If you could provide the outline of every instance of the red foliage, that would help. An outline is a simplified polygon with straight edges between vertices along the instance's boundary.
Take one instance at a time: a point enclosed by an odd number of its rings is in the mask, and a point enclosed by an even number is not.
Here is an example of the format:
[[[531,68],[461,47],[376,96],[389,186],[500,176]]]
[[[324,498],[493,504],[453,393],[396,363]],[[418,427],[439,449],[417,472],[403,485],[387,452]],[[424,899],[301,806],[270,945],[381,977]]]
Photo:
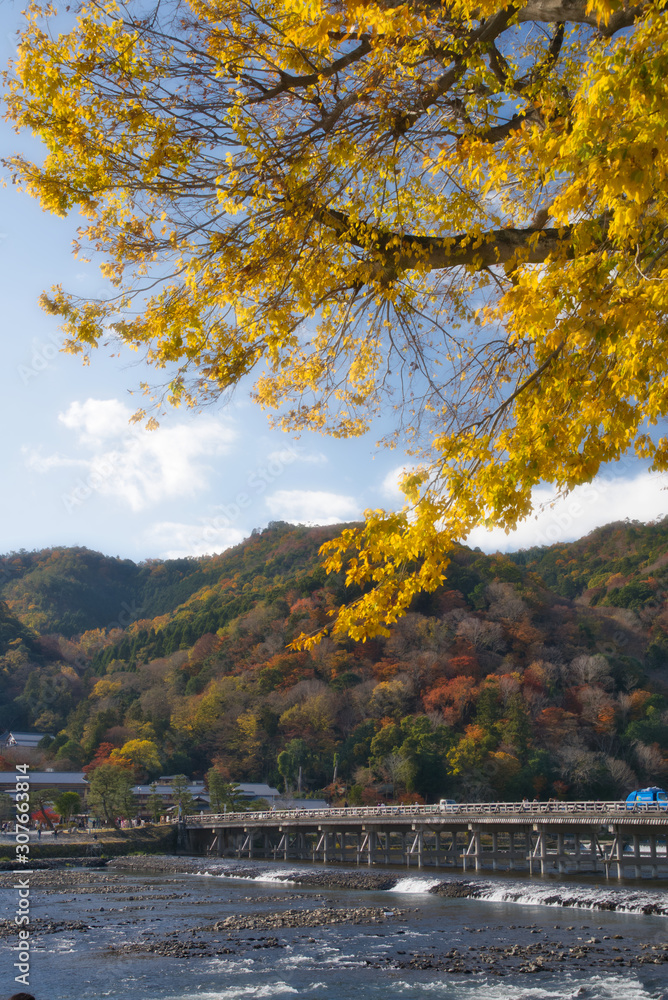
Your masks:
[[[529,666],[525,671],[522,678],[523,685],[532,689],[540,693],[544,692],[545,688],[544,681],[544,674],[540,667]]]
[[[547,707],[541,711],[536,720],[536,731],[548,742],[556,744],[569,743],[573,738],[578,726],[577,716],[559,707]]]
[[[189,662],[188,666],[198,665],[217,651],[221,645],[221,638],[212,633],[206,633],[199,638],[191,650],[189,656]]]
[[[452,677],[467,676],[475,678],[479,678],[480,674],[480,668],[476,657],[470,653],[464,653],[451,657],[448,662],[448,672]]]
[[[53,823],[59,823],[61,816],[57,813],[49,806],[45,806],[32,813],[30,817],[33,821],[42,823],[49,820]]]
[[[297,653],[279,653],[267,660],[257,671],[261,679],[273,688],[280,690],[288,690],[300,681],[314,678],[314,672],[313,663],[309,652],[299,652]]]
[[[479,689],[471,676],[458,676],[449,680],[441,681],[424,696],[423,700],[426,711],[430,712],[450,708],[454,709],[458,717],[462,719],[468,709],[474,702],[479,694]]]
[[[542,794],[547,784],[547,777],[543,774],[539,773],[533,777],[532,782],[536,795],[539,799],[542,798]]]
[[[374,677],[379,681],[386,681],[391,679],[402,670],[402,665],[395,661],[382,659],[372,665],[372,672]]]
[[[438,615],[441,616],[454,609],[463,608],[467,607],[466,601],[462,593],[458,590],[445,590],[436,594],[433,600],[438,610]]]
[[[212,767],[225,781],[233,781],[230,768],[225,760],[219,755],[213,756]],[[206,773],[205,775],[205,783],[207,783]]]
[[[107,761],[111,753],[116,747],[112,742],[104,742],[99,745],[91,762],[82,768],[84,774],[88,775],[99,766]]]
[[[308,615],[317,609],[317,604],[309,597],[301,597],[290,608],[290,614]]]

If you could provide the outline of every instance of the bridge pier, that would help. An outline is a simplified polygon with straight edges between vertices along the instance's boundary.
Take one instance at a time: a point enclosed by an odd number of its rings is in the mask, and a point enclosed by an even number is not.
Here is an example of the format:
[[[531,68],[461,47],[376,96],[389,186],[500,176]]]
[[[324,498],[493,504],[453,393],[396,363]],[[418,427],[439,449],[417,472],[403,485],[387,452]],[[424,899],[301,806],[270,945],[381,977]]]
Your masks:
[[[600,848],[597,835],[595,829],[592,828],[590,832],[591,840],[591,858],[592,868],[595,873],[598,869],[597,867],[599,856],[603,853]]]
[[[634,865],[634,873],[636,878],[641,878],[642,872],[640,861],[640,839],[638,835],[634,833],[633,838],[633,851],[635,864]]]

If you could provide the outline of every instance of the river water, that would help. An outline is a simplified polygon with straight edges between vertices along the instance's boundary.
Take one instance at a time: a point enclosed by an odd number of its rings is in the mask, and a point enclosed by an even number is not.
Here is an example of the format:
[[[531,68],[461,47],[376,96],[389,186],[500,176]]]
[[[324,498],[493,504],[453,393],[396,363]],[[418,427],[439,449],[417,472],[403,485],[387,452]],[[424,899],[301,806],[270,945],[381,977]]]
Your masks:
[[[668,1000],[668,890],[665,882],[596,883],[593,879],[466,877],[481,896],[454,898],[431,894],[435,884],[462,885],[462,878],[451,873],[409,875],[391,870],[393,889],[365,891],[294,884],[300,873],[328,870],[319,866],[169,859],[173,870],[154,871],[132,858],[133,868],[45,870],[31,876],[32,953],[29,991],[40,1000],[80,1000],[86,998],[161,1000],[241,1000],[300,997],[310,1000],[474,1000],[599,1000]],[[12,920],[16,907],[15,874],[0,873],[2,988],[6,996],[27,987],[14,984]],[[285,910],[296,911],[304,926],[275,926]],[[346,922],[308,926],[313,911],[340,919]],[[351,912],[359,917],[363,907],[367,922],[349,923]]]

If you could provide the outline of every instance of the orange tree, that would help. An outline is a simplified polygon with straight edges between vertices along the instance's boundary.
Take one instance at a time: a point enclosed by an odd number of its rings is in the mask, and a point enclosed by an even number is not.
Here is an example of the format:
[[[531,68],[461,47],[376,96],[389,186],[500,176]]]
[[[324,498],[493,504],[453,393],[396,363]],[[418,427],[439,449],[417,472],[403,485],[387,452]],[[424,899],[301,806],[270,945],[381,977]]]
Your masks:
[[[566,492],[630,449],[660,469],[668,467],[668,443],[651,429],[666,415],[668,21],[663,0],[632,4],[624,0],[412,0],[179,0],[154,6],[134,0],[90,0],[68,15],[36,2],[28,9],[18,56],[5,79],[7,115],[12,122],[39,135],[47,149],[39,164],[18,156],[7,161],[16,181],[56,214],[78,209],[87,220],[79,241],[97,253],[117,296],[106,302],[80,301],[57,287],[42,301],[64,323],[69,350],[86,354],[111,332],[163,372],[162,398],[197,406],[253,373],[255,397],[286,430],[315,429],[339,436],[363,434],[382,407],[396,407],[395,441],[413,450],[416,465],[403,481],[407,507],[399,514],[368,510],[365,523],[324,546],[328,569],[345,569],[365,595],[339,611],[327,627],[359,638],[384,632],[420,590],[433,590],[443,581],[452,545],[480,523],[511,529],[531,511],[533,486],[545,480]]]

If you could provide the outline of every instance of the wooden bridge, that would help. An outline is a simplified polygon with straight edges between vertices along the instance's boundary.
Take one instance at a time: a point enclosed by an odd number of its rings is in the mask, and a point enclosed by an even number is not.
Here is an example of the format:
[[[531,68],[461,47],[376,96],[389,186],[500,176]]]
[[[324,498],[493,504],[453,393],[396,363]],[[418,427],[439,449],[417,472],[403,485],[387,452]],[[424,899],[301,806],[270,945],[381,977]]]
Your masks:
[[[355,807],[189,815],[180,821],[181,847],[190,853],[251,859],[300,860],[372,865],[377,864],[460,869],[464,872],[484,870],[527,871],[531,874],[601,872],[607,877],[668,877],[668,812],[662,803],[642,803],[629,808],[625,802],[529,802],[521,803],[481,803],[449,805]]]

